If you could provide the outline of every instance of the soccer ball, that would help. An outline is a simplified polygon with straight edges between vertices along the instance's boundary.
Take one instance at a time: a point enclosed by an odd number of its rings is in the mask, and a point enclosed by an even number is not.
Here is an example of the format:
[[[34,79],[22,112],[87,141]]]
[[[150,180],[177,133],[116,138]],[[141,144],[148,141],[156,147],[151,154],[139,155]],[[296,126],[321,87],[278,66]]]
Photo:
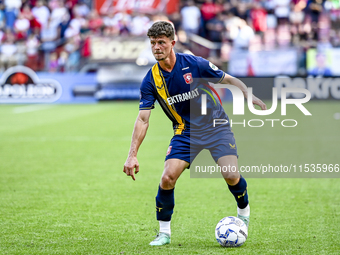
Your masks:
[[[237,247],[242,245],[246,241],[248,233],[248,229],[244,222],[240,219],[236,217],[232,216],[231,216],[223,218],[219,221],[216,227],[215,232],[216,239],[221,246],[226,247]]]

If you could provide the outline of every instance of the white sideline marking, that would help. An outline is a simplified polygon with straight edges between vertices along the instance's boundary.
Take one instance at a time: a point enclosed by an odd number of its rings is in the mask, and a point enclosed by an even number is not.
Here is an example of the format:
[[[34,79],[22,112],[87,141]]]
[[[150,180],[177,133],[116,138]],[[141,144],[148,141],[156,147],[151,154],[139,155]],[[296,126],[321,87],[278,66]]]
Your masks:
[[[55,107],[55,105],[37,104],[38,105],[33,105],[17,107],[13,109],[13,113],[17,114],[30,112],[42,110],[48,109],[54,107]]]

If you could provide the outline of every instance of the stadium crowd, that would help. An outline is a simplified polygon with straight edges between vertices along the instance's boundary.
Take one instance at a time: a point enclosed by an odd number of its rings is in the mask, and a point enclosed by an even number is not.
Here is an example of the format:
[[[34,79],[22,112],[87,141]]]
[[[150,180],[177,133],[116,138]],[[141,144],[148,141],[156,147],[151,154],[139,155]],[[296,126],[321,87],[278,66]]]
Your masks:
[[[196,34],[213,42],[245,50],[261,50],[274,49],[280,47],[300,47],[305,50],[312,47],[322,49],[340,46],[340,4],[338,0],[198,0],[181,1],[177,12],[170,14],[147,14],[126,12],[108,13],[101,15],[92,7],[92,0],[0,0],[0,71],[17,64],[24,64],[37,71],[64,72],[77,70],[91,54],[90,45],[90,35],[117,36],[145,36],[147,29],[154,20],[168,20],[172,21],[178,33],[180,42],[185,46],[190,47],[187,40],[189,34]]]

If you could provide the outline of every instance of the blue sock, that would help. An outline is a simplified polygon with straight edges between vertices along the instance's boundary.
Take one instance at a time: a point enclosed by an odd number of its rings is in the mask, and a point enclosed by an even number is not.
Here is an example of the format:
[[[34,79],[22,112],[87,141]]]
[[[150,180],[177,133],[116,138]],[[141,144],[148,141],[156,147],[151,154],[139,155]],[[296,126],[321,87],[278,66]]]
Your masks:
[[[173,213],[174,203],[174,189],[168,190],[166,190],[162,189],[159,185],[158,192],[158,193],[156,197],[156,210],[157,220],[166,221],[170,221]]]
[[[247,188],[247,183],[245,179],[241,176],[239,181],[236,185],[232,186],[231,187],[228,183],[228,187],[230,191],[234,196],[238,206],[240,209],[244,209],[248,204],[249,203],[248,199]]]

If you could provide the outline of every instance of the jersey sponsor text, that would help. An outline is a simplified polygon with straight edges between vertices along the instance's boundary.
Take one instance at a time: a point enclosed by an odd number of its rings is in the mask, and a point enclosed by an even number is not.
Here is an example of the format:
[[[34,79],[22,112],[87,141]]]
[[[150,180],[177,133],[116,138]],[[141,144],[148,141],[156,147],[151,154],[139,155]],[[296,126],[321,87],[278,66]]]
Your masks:
[[[168,105],[172,105],[172,104],[181,102],[189,100],[199,96],[198,88],[194,89],[196,90],[191,90],[191,91],[180,94],[175,95],[167,98]]]

